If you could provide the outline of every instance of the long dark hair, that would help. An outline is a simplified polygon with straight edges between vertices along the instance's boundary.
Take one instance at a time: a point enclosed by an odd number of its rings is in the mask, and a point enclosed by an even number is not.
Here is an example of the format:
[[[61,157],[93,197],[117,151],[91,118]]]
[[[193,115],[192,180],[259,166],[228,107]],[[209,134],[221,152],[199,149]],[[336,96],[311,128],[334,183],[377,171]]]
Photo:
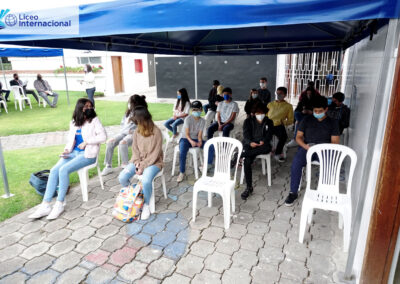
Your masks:
[[[177,100],[175,108],[176,110],[181,102],[181,110],[183,111],[187,102],[188,103],[190,104],[190,102],[187,90],[185,89],[187,88],[183,88],[177,91],[181,94],[181,98]]]
[[[139,134],[145,137],[147,137],[151,136],[154,132],[154,123],[152,119],[152,116],[146,107],[142,106],[138,106],[134,108],[134,114],[132,120],[137,126],[137,130]]]
[[[128,107],[125,113],[125,116],[128,117],[132,114],[133,114],[135,107],[139,106],[143,106],[147,108],[148,108],[148,106],[146,100],[145,101],[146,97],[143,95],[141,96],[137,94],[133,94],[129,99],[129,109]]]
[[[91,104],[93,108],[93,104],[89,99],[85,98],[80,98],[77,102],[73,114],[72,118],[75,125],[75,126],[80,127],[87,121],[91,122],[94,117],[96,117],[96,113],[93,114],[95,115],[91,118],[87,119],[83,111],[83,109],[86,103],[88,102],[92,103]]]
[[[257,92],[257,89],[253,88],[250,90],[249,99],[250,100],[254,100],[252,96],[252,93]]]
[[[87,71],[88,72],[92,72],[92,66],[89,64],[85,64]]]
[[[307,94],[308,91],[312,92],[311,93],[311,97],[315,97],[317,95],[315,89],[312,87],[307,87],[305,93]]]

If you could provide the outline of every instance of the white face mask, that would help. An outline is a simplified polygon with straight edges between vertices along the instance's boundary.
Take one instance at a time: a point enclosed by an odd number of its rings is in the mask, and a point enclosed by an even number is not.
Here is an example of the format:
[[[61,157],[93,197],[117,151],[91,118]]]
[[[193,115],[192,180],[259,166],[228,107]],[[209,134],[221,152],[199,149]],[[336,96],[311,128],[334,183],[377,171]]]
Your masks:
[[[260,83],[260,87],[262,88],[266,87],[266,83]]]
[[[255,116],[258,121],[262,121],[264,119],[265,115],[266,114],[256,114]]]

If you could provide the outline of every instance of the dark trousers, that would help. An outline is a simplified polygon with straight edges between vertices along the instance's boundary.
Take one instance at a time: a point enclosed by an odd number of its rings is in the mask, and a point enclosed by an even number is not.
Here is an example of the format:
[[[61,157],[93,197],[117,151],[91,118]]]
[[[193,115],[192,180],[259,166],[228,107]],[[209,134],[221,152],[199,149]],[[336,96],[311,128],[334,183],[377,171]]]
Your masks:
[[[27,90],[29,89],[25,90],[25,93],[28,94],[32,95],[39,104],[39,99],[37,94],[36,94],[34,90]]]
[[[97,88],[93,87],[95,88],[86,89],[86,92],[89,100],[93,103],[93,108],[95,105],[94,97],[95,89]]]
[[[293,193],[297,194],[301,179],[302,175],[302,168],[306,166],[307,162],[306,158],[307,152],[304,148],[298,146],[298,150],[296,154],[293,159],[291,167],[291,177],[290,192]],[[313,154],[312,161],[318,160],[317,154]]]
[[[4,97],[5,99],[7,102],[10,92],[9,90],[1,90],[0,93],[0,99],[1,101],[1,97],[4,92],[5,95]]]
[[[210,105],[209,104],[205,104],[203,107],[203,109],[205,113],[206,115],[208,111]]]
[[[179,156],[180,162],[180,173],[185,173],[186,163],[187,154],[190,148],[192,148],[192,146],[189,141],[189,140],[185,138],[181,138],[179,142],[179,146],[180,158]],[[210,148],[209,153],[208,160],[208,164],[211,164],[213,160],[213,149],[211,150]],[[203,141],[201,148],[203,149],[204,146],[206,141]],[[198,143],[198,139],[191,139],[193,140]]]
[[[214,134],[217,130],[218,132],[218,122],[215,122],[211,124],[207,131],[208,139],[214,138],[213,137]],[[235,126],[231,123],[228,123],[228,124],[224,126],[222,130],[224,138],[225,137],[229,137],[230,132],[234,127]]]
[[[252,165],[257,155],[266,154],[270,153],[271,149],[270,145],[269,144],[265,144],[263,145],[258,147],[252,148],[249,146],[245,146],[245,148],[242,153],[241,157],[244,158],[244,170],[247,187],[252,187]]]
[[[296,120],[295,126],[294,139],[296,139],[297,134],[297,130],[300,122],[302,121],[305,116],[302,112],[296,111],[294,113],[295,122]]]
[[[282,154],[283,149],[288,137],[284,125],[280,125],[278,126],[274,126],[272,130],[274,135],[278,138],[278,143],[275,152],[276,155],[278,155]]]

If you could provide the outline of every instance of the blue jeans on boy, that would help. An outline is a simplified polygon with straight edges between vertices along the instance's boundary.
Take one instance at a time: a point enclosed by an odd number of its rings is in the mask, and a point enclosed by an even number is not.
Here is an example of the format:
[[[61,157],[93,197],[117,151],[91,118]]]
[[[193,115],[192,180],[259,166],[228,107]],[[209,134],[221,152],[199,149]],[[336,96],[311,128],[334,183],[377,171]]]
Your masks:
[[[75,150],[70,153],[68,158],[61,158],[57,163],[51,170],[49,176],[47,185],[43,200],[47,202],[51,202],[58,184],[59,188],[57,199],[57,201],[64,201],[65,197],[69,184],[69,175],[73,172],[77,171],[82,168],[92,164],[96,162],[96,158],[84,158],[84,151],[79,151]]]
[[[215,132],[218,131],[219,126],[218,123],[219,122],[213,122],[215,123],[211,124],[207,131],[207,133],[208,139],[214,138],[213,137]],[[223,136],[224,137],[229,137],[230,132],[234,127],[235,126],[231,123],[229,123],[222,128]]]
[[[164,126],[168,129],[175,135],[177,134],[177,127],[185,122],[184,121],[182,118],[179,118],[175,120],[173,118],[169,118],[164,124]]]
[[[302,170],[307,164],[306,155],[307,157],[307,152],[304,148],[299,146],[296,154],[293,159],[291,167],[291,176],[290,193],[297,194],[299,187],[302,175]],[[318,160],[318,158],[316,154],[314,154],[312,158],[313,161]]]
[[[142,174],[143,175],[142,180],[143,189],[144,201],[147,205],[149,204],[152,192],[152,182],[155,176],[160,172],[160,168],[155,165],[152,165],[146,168],[145,168]],[[136,167],[133,163],[129,163],[127,167],[119,174],[119,181],[121,185],[125,187],[130,185],[130,179],[135,175],[136,171]]]
[[[189,141],[189,140],[185,138],[181,138],[179,142],[179,146],[180,158],[179,156],[180,162],[180,173],[185,173],[186,163],[187,154],[190,148],[192,148],[192,146]],[[213,160],[213,158],[214,152],[212,151],[213,149],[213,146],[212,149],[210,147],[208,159],[208,164],[211,164]],[[203,141],[201,148],[203,149],[206,141]],[[192,139],[193,141],[198,142],[198,139]]]

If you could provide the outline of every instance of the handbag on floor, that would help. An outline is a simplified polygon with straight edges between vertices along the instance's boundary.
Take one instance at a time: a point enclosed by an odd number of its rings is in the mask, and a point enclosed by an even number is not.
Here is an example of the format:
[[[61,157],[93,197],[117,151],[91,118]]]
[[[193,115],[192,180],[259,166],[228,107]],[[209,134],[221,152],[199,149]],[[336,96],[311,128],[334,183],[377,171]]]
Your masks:
[[[140,180],[138,183],[121,189],[116,199],[113,209],[112,213],[113,217],[123,222],[130,223],[140,218],[140,216],[144,202],[144,199],[142,191],[142,183]]]
[[[51,170],[41,170],[43,171],[36,172],[31,174],[29,182],[30,184],[35,190],[39,195],[43,196],[45,192],[47,184],[50,171]],[[57,190],[54,195],[55,196],[57,196]]]

